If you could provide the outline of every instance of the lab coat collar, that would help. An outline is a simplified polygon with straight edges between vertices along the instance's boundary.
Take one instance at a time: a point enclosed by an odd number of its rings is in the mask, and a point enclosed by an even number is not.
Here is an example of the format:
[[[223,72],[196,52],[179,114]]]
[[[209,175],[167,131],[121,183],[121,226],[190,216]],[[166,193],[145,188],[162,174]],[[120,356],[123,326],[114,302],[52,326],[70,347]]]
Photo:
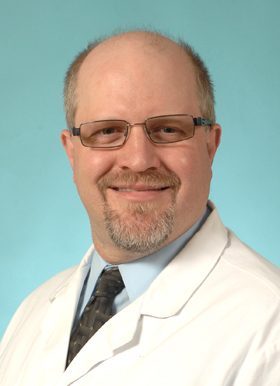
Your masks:
[[[214,269],[227,246],[228,240],[228,236],[227,231],[220,219],[217,211],[215,207],[203,226],[192,238],[182,250],[159,275],[144,295],[143,304],[141,311],[142,315],[147,315],[159,318],[167,318],[178,313],[183,306],[188,302]]]

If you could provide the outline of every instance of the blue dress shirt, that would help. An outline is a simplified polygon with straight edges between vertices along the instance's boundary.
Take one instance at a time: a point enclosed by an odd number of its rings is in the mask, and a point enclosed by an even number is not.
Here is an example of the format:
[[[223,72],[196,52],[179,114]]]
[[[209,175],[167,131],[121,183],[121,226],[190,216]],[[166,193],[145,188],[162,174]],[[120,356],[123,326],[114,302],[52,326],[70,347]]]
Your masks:
[[[133,301],[145,291],[159,274],[167,265],[180,251],[187,243],[191,238],[199,229],[205,221],[212,210],[207,206],[203,215],[192,227],[177,239],[163,248],[150,255],[141,258],[136,260],[118,265],[125,287],[115,299],[114,303],[115,313],[119,311]],[[94,290],[98,278],[104,268],[112,266],[103,260],[96,250],[94,250],[91,268],[80,297],[80,299],[76,314],[76,321],[80,317]]]

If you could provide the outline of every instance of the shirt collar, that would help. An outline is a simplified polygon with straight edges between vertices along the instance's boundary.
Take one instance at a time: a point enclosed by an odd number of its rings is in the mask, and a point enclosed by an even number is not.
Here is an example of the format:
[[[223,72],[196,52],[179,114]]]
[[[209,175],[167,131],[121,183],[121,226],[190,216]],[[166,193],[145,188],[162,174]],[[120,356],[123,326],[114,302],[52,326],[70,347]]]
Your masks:
[[[199,229],[208,217],[211,211],[210,207],[207,207],[204,213],[192,227],[182,235],[174,241],[158,251],[152,254],[130,262],[122,264],[118,266],[123,279],[130,303],[134,300],[143,293],[144,293],[153,281],[159,274],[187,243],[191,238]],[[105,267],[111,265],[104,261],[95,249],[92,261],[91,270],[86,291],[86,296],[91,293],[100,274]]]

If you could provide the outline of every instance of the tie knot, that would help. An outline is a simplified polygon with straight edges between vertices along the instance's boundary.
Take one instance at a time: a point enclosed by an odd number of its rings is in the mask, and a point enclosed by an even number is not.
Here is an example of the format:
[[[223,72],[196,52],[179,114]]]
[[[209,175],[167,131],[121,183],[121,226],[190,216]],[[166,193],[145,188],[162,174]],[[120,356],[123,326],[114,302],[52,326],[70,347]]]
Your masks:
[[[94,294],[95,297],[114,297],[124,288],[124,284],[120,273],[118,268],[117,267],[113,267],[102,272],[96,285],[96,290]]]

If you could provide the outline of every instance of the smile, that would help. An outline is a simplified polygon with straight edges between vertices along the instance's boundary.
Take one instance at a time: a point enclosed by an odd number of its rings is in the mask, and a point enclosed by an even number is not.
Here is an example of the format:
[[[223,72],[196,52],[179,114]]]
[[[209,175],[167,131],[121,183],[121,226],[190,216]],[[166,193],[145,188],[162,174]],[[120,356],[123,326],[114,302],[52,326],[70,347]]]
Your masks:
[[[170,187],[162,187],[156,188],[152,187],[140,188],[135,188],[117,187],[112,187],[110,188],[116,191],[123,192],[138,192],[155,191],[162,191],[167,189]]]
[[[118,199],[131,201],[138,202],[161,200],[167,194],[164,192],[168,192],[172,186],[160,186],[142,185],[138,185],[128,186],[109,186],[109,191],[113,192],[111,197],[115,197],[118,201]]]

